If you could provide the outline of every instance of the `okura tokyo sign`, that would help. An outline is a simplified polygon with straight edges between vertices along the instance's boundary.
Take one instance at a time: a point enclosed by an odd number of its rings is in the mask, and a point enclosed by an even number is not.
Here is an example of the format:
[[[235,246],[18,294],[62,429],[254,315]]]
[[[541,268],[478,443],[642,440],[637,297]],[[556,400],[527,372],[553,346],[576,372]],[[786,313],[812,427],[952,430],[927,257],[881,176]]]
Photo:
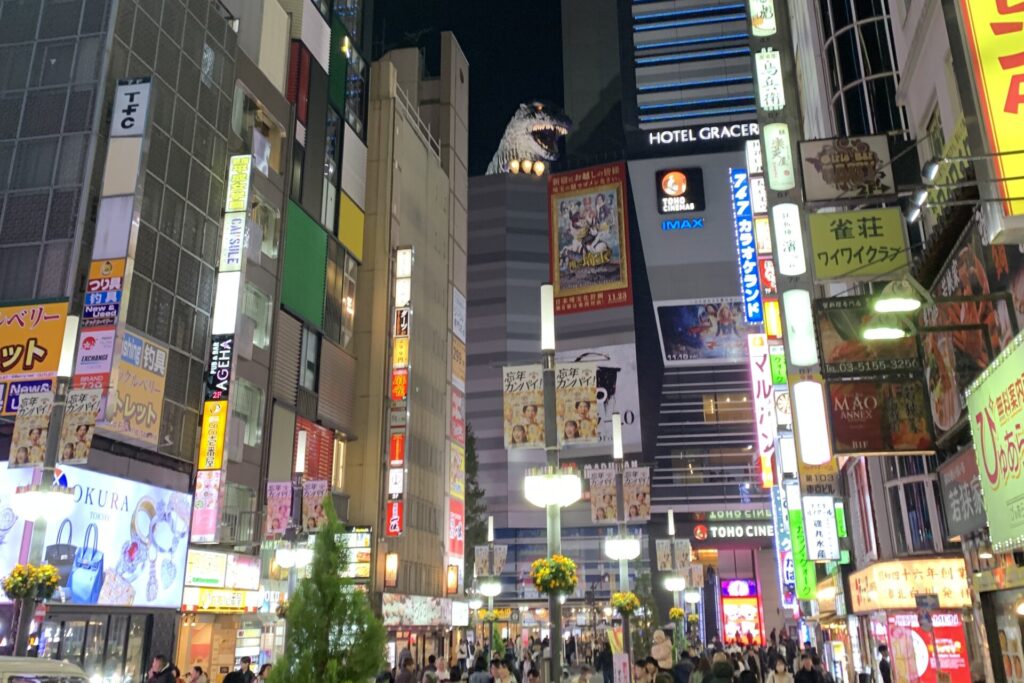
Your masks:
[[[1024,439],[1024,337],[1018,335],[979,379],[967,389],[967,401],[983,495],[993,548],[1000,551],[1024,546]]]

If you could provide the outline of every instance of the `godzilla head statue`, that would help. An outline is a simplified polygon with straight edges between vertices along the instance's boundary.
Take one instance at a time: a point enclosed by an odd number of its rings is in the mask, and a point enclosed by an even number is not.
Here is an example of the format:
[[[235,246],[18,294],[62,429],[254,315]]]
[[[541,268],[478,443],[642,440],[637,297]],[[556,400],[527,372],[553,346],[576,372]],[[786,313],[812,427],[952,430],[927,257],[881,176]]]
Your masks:
[[[560,108],[554,105],[539,101],[534,101],[520,105],[506,128],[500,144],[487,169],[486,174],[517,173],[521,172],[542,175],[547,165],[558,158],[558,141],[571,130],[572,122]]]

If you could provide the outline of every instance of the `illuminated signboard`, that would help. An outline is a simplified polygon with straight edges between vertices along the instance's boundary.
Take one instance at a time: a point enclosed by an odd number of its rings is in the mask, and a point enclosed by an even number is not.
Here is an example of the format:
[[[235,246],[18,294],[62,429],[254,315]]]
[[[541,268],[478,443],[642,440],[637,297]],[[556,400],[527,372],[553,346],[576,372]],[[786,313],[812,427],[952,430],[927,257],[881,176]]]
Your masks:
[[[764,48],[755,54],[755,67],[758,83],[759,104],[762,111],[773,112],[780,111],[784,108],[786,103],[784,89],[782,81],[780,53],[776,50],[771,48]]]
[[[698,212],[705,211],[704,187],[702,170],[698,168],[681,168],[657,171],[656,179],[659,213],[664,214]]]
[[[777,23],[774,5],[774,0],[749,0],[749,6],[752,28],[752,35],[756,37],[769,37],[774,35],[777,31]]]
[[[774,484],[773,464],[775,456],[775,442],[777,434],[777,419],[775,413],[775,404],[767,334],[749,334],[748,338],[749,364],[751,374],[754,415],[754,426],[756,435],[762,488],[771,488]]]
[[[782,275],[791,276],[803,275],[807,269],[804,253],[800,213],[798,207],[790,202],[776,205],[772,209],[772,223],[774,228],[775,242],[778,259],[779,271]]]
[[[359,527],[349,526],[341,536],[349,556],[349,561],[343,576],[361,581],[359,580],[369,580],[371,571],[372,543],[372,527]]]
[[[755,245],[753,219],[748,175],[744,169],[730,169],[730,186],[738,252],[739,272],[745,319],[750,324],[763,322],[763,316],[757,258],[757,250]]]
[[[410,340],[412,314],[411,301],[413,262],[413,250],[409,248],[397,248],[394,255],[394,307],[392,311],[391,372],[389,383],[389,430],[385,453],[388,466],[388,487],[384,513],[385,518],[384,531],[386,536],[397,537],[404,532],[404,507],[405,465],[409,418],[408,411]],[[369,561],[367,557],[367,578],[369,575]]]
[[[783,192],[793,189],[795,185],[795,177],[794,158],[790,133],[788,125],[783,123],[774,123],[765,126],[765,143],[764,151],[769,189],[774,191]]]
[[[764,643],[764,636],[762,627],[760,599],[756,582],[752,580],[730,579],[721,581],[721,611],[724,636],[727,642],[743,640],[745,642],[750,634],[756,643]]]
[[[836,523],[835,499],[830,496],[803,496],[801,503],[805,528],[808,558],[812,562],[819,562],[838,561],[840,557],[840,546]]]
[[[982,122],[980,126],[988,144],[987,152],[993,153],[992,163],[1004,210],[1008,216],[1024,216],[1024,154],[1019,153],[1024,147],[1024,81],[1024,61],[1021,54],[1024,5],[1006,0],[959,0],[967,46],[977,92]]]
[[[850,575],[849,581],[852,612],[860,614],[881,610],[916,609],[916,595],[925,594],[937,594],[940,607],[946,609],[957,609],[970,607],[972,603],[964,557],[948,557],[913,560],[898,560],[876,563]]]
[[[675,145],[691,143],[733,140],[744,140],[758,137],[760,133],[759,125],[755,122],[712,125],[668,129],[649,132],[647,136],[649,146]]]

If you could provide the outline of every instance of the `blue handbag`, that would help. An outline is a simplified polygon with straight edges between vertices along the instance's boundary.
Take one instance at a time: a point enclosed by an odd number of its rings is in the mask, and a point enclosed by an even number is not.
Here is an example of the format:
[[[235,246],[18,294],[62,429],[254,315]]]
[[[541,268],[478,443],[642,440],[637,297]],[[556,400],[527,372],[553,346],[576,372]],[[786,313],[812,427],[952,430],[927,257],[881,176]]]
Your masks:
[[[104,578],[104,554],[97,550],[98,529],[95,523],[90,523],[87,528],[82,546],[75,551],[74,562],[71,572],[68,585],[72,603],[87,604],[95,604],[98,599]]]

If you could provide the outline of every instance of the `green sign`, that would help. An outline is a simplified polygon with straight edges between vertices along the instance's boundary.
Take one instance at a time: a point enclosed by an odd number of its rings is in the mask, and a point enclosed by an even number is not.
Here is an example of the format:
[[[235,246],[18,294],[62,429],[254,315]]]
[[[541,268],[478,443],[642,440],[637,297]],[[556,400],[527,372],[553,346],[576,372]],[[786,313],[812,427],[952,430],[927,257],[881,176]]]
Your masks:
[[[847,538],[848,533],[845,515],[845,504],[840,501],[835,501],[835,519],[838,537],[841,538]]]
[[[802,512],[798,510],[789,510],[789,518],[796,583],[796,591],[798,600],[812,600],[816,598],[817,582],[816,565],[810,561],[807,555],[806,540]]]
[[[785,350],[782,345],[772,345],[770,348],[770,368],[773,385],[787,385],[787,367],[786,363]]]
[[[1024,454],[1020,446],[1022,435],[1021,423],[1024,418],[1024,337],[1018,335],[973,384],[967,389],[968,418],[971,425],[985,509],[987,514],[993,550],[1004,552],[1024,545]]]

